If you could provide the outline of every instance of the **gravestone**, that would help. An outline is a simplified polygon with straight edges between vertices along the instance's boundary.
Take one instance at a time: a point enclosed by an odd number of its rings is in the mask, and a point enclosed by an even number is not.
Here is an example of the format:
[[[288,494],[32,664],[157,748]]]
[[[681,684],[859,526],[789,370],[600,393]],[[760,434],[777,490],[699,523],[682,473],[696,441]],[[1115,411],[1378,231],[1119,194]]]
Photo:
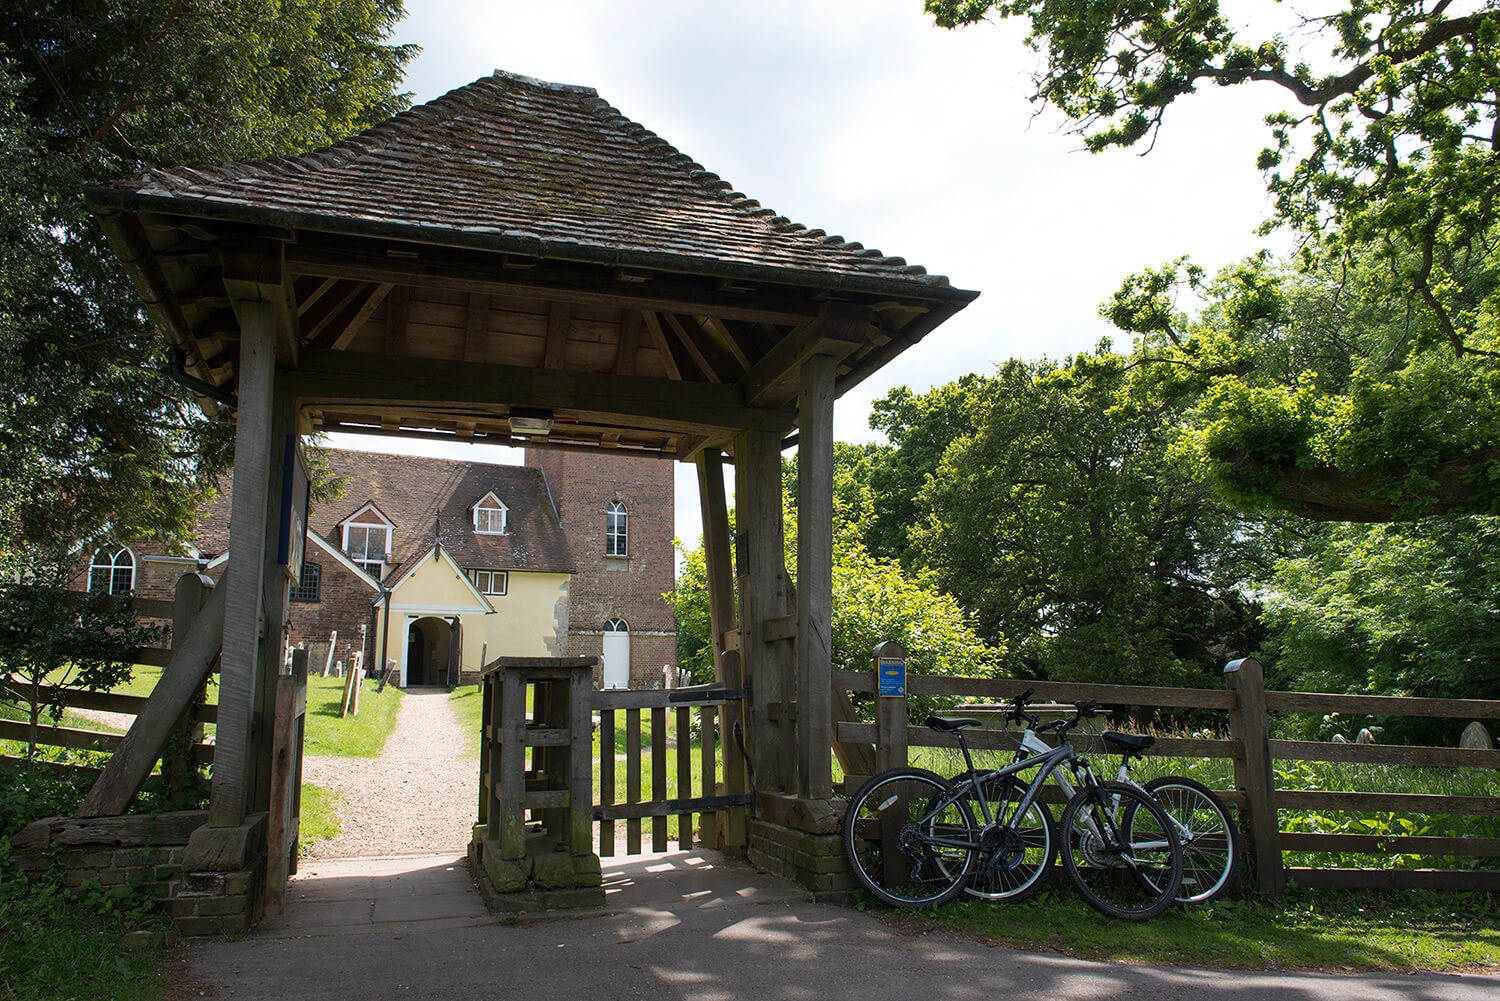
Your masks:
[[[1490,749],[1494,747],[1494,742],[1485,726],[1477,721],[1473,721],[1462,732],[1459,743],[1460,748],[1481,749]]]

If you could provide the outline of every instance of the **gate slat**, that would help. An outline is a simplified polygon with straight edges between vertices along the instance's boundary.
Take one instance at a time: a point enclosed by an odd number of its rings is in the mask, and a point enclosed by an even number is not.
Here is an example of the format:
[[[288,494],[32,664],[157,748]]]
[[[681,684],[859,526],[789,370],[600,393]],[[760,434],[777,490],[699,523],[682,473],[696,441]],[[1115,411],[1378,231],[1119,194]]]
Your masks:
[[[675,711],[675,729],[677,744],[677,797],[690,796],[692,791],[691,774],[691,709],[682,706]],[[678,841],[680,849],[691,850],[693,840],[693,814],[687,813],[678,815],[679,835]]]
[[[626,802],[632,804],[639,803],[641,795],[641,709],[626,709],[627,770],[626,774],[627,790]],[[640,818],[631,818],[626,821],[627,833],[627,846],[626,851],[628,855],[640,855],[642,850],[641,834],[642,830]]]
[[[667,742],[666,727],[667,712],[664,707],[651,709],[652,769],[651,802],[668,800],[666,785]],[[667,851],[669,846],[667,817],[659,816],[652,820],[652,850],[659,853]]]
[[[615,710],[605,709],[599,712],[600,722],[599,740],[600,754],[600,805],[614,805],[615,798]],[[602,857],[614,857],[615,851],[614,820],[608,819],[600,822],[599,837],[599,852]]]
[[[706,798],[717,795],[715,735],[715,720],[719,710],[712,706],[705,706],[700,709],[700,730],[701,796]],[[718,848],[718,831],[717,814],[712,811],[700,814],[703,845],[707,848]]]

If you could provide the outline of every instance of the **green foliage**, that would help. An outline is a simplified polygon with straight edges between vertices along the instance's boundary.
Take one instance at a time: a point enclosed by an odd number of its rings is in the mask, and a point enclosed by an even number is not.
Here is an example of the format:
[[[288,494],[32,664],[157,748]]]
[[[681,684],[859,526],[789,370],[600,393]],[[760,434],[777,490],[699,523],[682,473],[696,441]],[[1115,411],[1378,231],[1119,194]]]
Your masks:
[[[966,614],[954,599],[936,589],[929,575],[905,573],[894,561],[875,557],[862,545],[853,526],[843,525],[835,532],[833,548],[833,620],[832,657],[834,670],[869,671],[874,645],[884,640],[897,640],[908,650],[910,669],[916,673],[986,677],[996,674],[995,653],[970,628]],[[686,660],[678,660],[696,682],[712,680],[712,653],[707,639],[710,634],[702,549],[689,552],[675,591],[665,596],[674,609],[680,637],[685,633],[693,637]],[[787,508],[785,561],[789,569],[796,566],[795,508]],[[1004,639],[996,637],[997,649]]]
[[[1299,273],[1264,257],[1248,259],[1208,281],[1184,259],[1130,278],[1101,312],[1137,337],[1135,390],[1163,406],[1182,407],[1189,432],[1175,447],[1234,504],[1255,508],[1278,507],[1317,519],[1371,521],[1464,511],[1495,512],[1500,505],[1500,394],[1500,362],[1486,354],[1454,354],[1425,323],[1416,302],[1386,295],[1387,263],[1374,256]],[[1496,269],[1485,264],[1466,273],[1464,297],[1482,300],[1496,285]],[[1193,319],[1174,312],[1171,297],[1186,286],[1206,303]]]
[[[56,721],[66,707],[64,688],[104,691],[129,678],[136,650],[158,638],[159,630],[138,622],[130,606],[99,591],[82,595],[68,589],[77,572],[75,558],[64,552],[36,553],[28,560],[11,562],[0,581],[0,673],[9,673],[10,681],[0,685],[0,701],[21,709],[33,732],[26,751],[29,760],[37,755],[35,730],[44,714]],[[49,694],[42,685],[55,686]]]
[[[1267,618],[1280,633],[1279,654],[1273,662],[1279,676],[1295,679],[1299,689],[1365,694],[1500,699],[1500,636],[1493,626],[1500,614],[1500,520],[1488,516],[1422,520],[1411,524],[1328,526],[1304,555],[1279,562],[1267,602]],[[1411,718],[1373,720],[1352,718],[1311,725],[1323,739],[1338,731],[1349,737],[1366,725],[1385,726],[1382,742],[1409,741],[1453,745],[1465,722]]]
[[[162,373],[165,349],[83,201],[83,189],[132,176],[147,168],[297,152],[336,141],[405,107],[406,97],[397,93],[401,69],[414,50],[383,41],[403,12],[400,0],[86,0],[15,8],[0,18],[0,355],[7,360],[0,372],[0,550],[91,537],[108,525],[119,539],[179,531],[189,524],[204,491],[227,462],[233,438],[228,424],[208,421]]]
[[[1308,263],[1321,251],[1337,260],[1352,251],[1373,250],[1389,264],[1381,276],[1389,293],[1406,300],[1457,354],[1494,349],[1478,340],[1496,306],[1493,291],[1477,301],[1465,294],[1463,272],[1489,256],[1495,213],[1493,193],[1500,178],[1500,134],[1493,129],[1494,94],[1500,89],[1500,12],[1487,4],[1456,7],[1417,0],[1343,0],[1323,16],[1287,11],[1249,18],[1226,16],[1217,0],[1077,3],[1072,0],[924,0],[939,26],[952,27],[989,17],[1025,19],[1030,27],[1028,42],[1045,60],[1034,81],[1033,101],[1060,109],[1093,151],[1153,143],[1169,107],[1206,84],[1222,87],[1268,82],[1282,89],[1287,108],[1266,117],[1270,143],[1257,158],[1276,208],[1273,222],[1314,238],[1303,254]],[[1308,61],[1289,62],[1294,50]]]
[[[972,385],[973,433],[955,439],[920,495],[928,515],[915,536],[918,550],[940,586],[974,612],[982,635],[1010,640],[1006,666],[1016,676],[1189,686],[1218,684],[1218,670],[1230,654],[1254,651],[1261,641],[1254,602],[1239,588],[1258,556],[1260,528],[1216,504],[1205,486],[1169,458],[1176,428],[1171,416],[1135,393],[1126,359],[1104,348],[1098,354],[1080,355],[1069,364],[1008,362],[993,379]]]

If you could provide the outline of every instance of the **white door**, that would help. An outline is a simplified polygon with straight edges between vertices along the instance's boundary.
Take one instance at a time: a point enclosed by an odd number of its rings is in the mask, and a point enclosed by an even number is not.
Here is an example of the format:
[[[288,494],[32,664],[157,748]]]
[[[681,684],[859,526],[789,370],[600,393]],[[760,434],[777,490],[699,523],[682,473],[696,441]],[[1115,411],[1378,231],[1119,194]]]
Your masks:
[[[603,687],[607,689],[628,688],[630,683],[630,641],[628,627],[624,621],[619,619],[611,619],[605,626],[602,649],[602,669]]]

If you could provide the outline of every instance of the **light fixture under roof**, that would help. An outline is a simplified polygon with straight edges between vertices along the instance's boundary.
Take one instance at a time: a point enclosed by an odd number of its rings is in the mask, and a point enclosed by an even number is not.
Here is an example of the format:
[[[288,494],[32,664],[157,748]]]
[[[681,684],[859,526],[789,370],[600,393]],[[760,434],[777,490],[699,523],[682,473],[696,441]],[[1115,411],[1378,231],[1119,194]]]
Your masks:
[[[553,412],[548,409],[521,407],[513,407],[509,413],[508,420],[512,433],[546,436],[550,431],[554,422]]]

